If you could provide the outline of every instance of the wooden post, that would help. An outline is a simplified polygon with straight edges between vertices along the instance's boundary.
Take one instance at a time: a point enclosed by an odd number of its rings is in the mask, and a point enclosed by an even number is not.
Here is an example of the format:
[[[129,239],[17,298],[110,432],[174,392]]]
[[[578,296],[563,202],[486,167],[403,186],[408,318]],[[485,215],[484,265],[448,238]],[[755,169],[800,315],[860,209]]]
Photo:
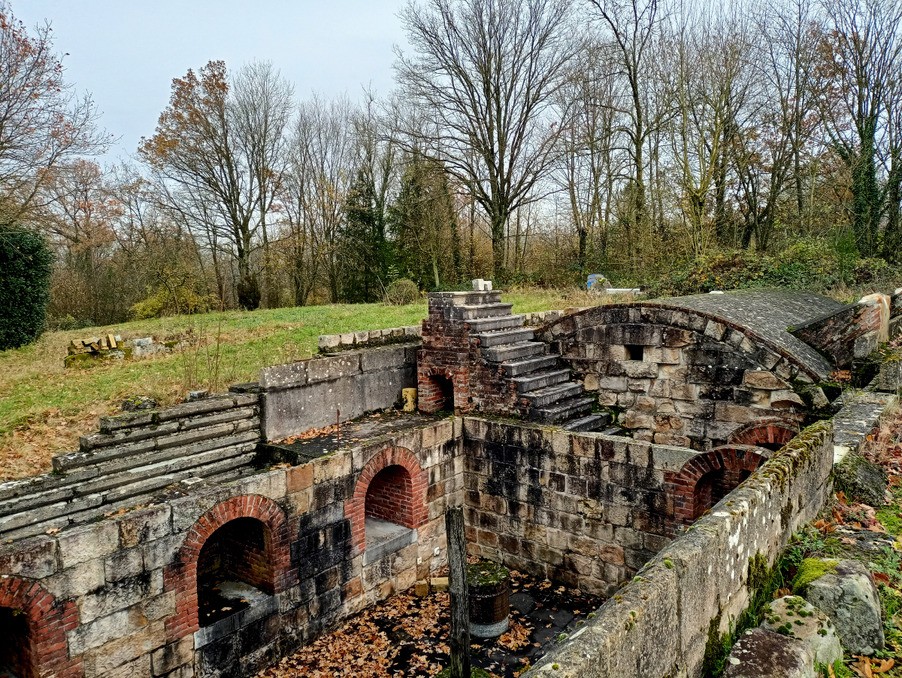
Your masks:
[[[451,507],[446,510],[445,521],[448,549],[451,628],[450,640],[451,678],[471,678],[470,658],[469,615],[466,552],[463,511],[462,507]]]

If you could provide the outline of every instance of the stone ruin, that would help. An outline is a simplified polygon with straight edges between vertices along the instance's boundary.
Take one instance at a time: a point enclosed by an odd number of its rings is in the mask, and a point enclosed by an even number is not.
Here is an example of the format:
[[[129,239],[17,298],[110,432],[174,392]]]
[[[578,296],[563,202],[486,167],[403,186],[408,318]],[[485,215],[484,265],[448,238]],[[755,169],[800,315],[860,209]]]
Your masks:
[[[899,387],[899,371],[875,358],[881,341],[902,333],[902,293],[845,306],[803,292],[759,291],[630,302],[544,317],[532,327],[493,291],[430,294],[429,313],[419,333],[403,329],[321,341],[321,357],[262,370],[258,381],[172,407],[101,418],[98,432],[81,437],[79,450],[55,456],[51,474],[0,484],[0,666],[19,677],[168,676],[251,676],[357,612],[424,579],[447,562],[443,517],[446,506],[464,506],[469,552],[519,570],[611,598],[585,628],[561,645],[528,675],[698,676],[711,624],[723,633],[748,604],[750,559],[774,560],[794,529],[814,516],[827,499],[833,462],[860,445]],[[367,418],[363,414],[394,408],[410,387],[419,388],[419,413]],[[840,373],[871,384],[866,389],[842,389]]]

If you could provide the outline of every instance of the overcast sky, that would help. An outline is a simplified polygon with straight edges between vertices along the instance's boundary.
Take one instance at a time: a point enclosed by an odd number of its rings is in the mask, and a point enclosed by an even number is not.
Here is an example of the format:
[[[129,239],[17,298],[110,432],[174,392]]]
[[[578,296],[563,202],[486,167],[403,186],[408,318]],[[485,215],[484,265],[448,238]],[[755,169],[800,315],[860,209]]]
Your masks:
[[[294,86],[296,98],[306,98],[314,90],[330,97],[344,92],[356,100],[366,85],[383,94],[392,87],[393,45],[405,42],[398,15],[405,0],[11,0],[12,12],[31,30],[37,24],[50,21],[57,51],[65,55],[66,79],[80,91],[89,91],[102,114],[101,126],[120,139],[103,161],[115,161],[135,152],[141,136],[152,136],[158,115],[168,103],[172,79],[204,65],[208,60],[221,59],[233,70],[252,60],[270,60]]]

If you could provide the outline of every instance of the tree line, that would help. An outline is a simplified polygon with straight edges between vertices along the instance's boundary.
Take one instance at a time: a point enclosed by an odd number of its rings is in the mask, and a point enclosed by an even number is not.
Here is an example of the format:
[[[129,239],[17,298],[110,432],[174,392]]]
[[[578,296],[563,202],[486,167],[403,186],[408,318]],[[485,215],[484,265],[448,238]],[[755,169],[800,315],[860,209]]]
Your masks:
[[[758,3],[705,3],[689,0],[411,0],[400,15],[410,45],[395,54],[396,89],[385,95],[296,98],[294,88],[271,63],[254,62],[232,70],[217,60],[173,80],[170,101],[129,164],[104,169],[89,158],[107,145],[90,99],[77,98],[66,82],[47,27],[29,33],[4,5],[0,13],[0,172],[0,211],[6,224],[22,224],[47,236],[56,254],[50,304],[54,316],[97,322],[218,307],[256,307],[380,299],[394,279],[410,278],[422,289],[449,289],[473,277],[544,283],[578,283],[589,271],[640,284],[716,252],[776,253],[798,242],[813,242],[858,257],[897,263],[902,242],[902,43],[899,39],[902,0],[782,0],[765,8]]]

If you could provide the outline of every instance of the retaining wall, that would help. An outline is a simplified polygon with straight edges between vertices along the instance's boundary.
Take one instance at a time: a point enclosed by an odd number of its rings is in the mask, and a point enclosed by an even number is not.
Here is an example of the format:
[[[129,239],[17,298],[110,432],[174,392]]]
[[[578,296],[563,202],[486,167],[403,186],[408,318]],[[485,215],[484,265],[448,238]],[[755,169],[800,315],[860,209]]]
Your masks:
[[[316,428],[334,424],[339,417],[342,422],[353,419],[367,412],[388,408],[400,402],[402,388],[416,387],[416,352],[419,344],[413,344],[344,352],[336,356],[322,357],[262,369],[260,376],[260,385],[263,395],[263,436],[265,440],[276,441]]]
[[[599,434],[574,434],[549,428],[466,418],[464,424],[466,460],[466,511],[468,543],[472,553],[597,594],[607,594],[629,578],[670,540],[676,507],[665,483],[665,472],[679,470],[698,454],[694,451]]]
[[[0,603],[26,612],[37,664],[35,675],[77,676],[246,676],[270,664],[344,618],[426,576],[446,561],[442,513],[449,502],[462,502],[463,461],[460,455],[460,424],[446,419],[321,457],[300,466],[258,472],[243,479],[208,484],[197,479],[176,485],[166,499],[91,523],[0,545]],[[236,518],[260,520],[268,536],[268,559],[274,569],[273,596],[212,625],[200,627],[197,606],[197,557],[206,540],[221,526]],[[386,466],[400,464],[414,471],[411,487],[422,510],[415,518],[416,537],[405,546],[372,554],[359,530],[358,499],[368,476]]]
[[[794,531],[815,517],[831,492],[830,476],[834,454],[833,424],[829,420],[812,425],[763,464],[743,485],[733,491],[682,535],[660,551],[627,585],[599,609],[597,617],[539,662],[529,675],[655,678],[700,676],[705,647],[712,635],[727,633],[750,601],[749,574],[756,556],[772,566]],[[871,430],[883,408],[877,408],[858,427]],[[886,397],[884,407],[892,400]]]

